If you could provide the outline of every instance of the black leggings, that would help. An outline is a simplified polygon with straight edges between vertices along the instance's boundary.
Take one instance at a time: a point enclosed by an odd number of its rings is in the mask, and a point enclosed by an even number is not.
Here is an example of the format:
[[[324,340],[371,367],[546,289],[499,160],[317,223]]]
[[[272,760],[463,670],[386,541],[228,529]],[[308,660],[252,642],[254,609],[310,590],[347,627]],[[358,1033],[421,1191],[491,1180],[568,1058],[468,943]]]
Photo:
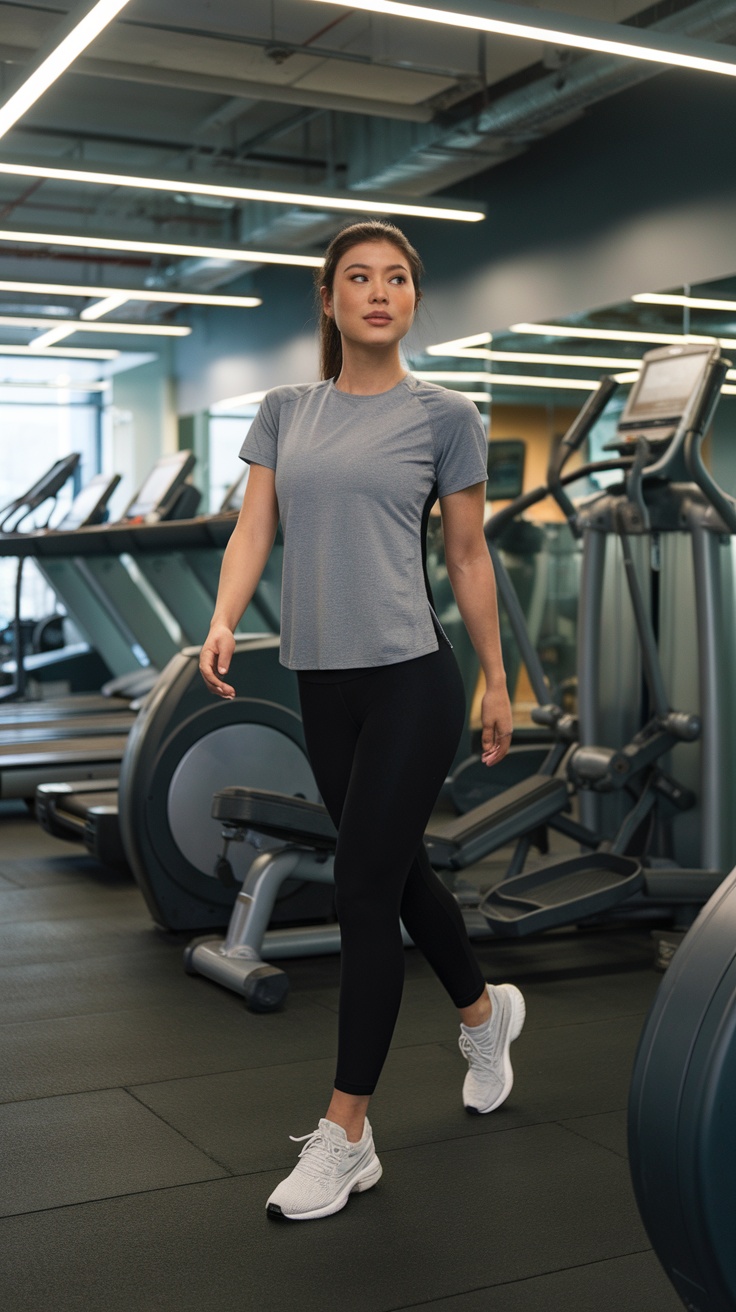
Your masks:
[[[399,918],[438,976],[457,1008],[468,1006],[480,997],[486,984],[473,954],[457,903],[432,869],[422,836],[455,753],[466,716],[464,688],[452,650],[441,636],[438,651],[407,661],[360,671],[299,672],[299,689],[308,754],[323,800],[338,830],[335,864],[337,912],[341,929],[341,975],[338,1060],[335,1088],[354,1095],[373,1093],[391,1041],[403,990],[404,955]]]

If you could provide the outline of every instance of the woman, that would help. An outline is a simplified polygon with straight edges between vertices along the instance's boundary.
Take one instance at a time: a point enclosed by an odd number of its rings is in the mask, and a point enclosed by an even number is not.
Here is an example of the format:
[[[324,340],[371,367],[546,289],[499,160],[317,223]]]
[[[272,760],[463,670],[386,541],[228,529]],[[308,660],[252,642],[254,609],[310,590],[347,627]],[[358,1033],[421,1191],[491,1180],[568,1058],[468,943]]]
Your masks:
[[[382,1174],[366,1112],[388,1050],[401,998],[404,960],[400,921],[434,968],[461,1015],[460,1047],[470,1066],[463,1087],[463,1102],[470,1112],[490,1113],[508,1097],[513,1080],[508,1048],[521,1031],[525,1012],[522,994],[512,985],[487,986],[473,954],[457,903],[430,867],[422,836],[458,745],[466,715],[464,689],[452,649],[427,598],[422,552],[427,515],[439,496],[448,573],[460,611],[485,673],[487,689],[482,702],[482,759],[489,767],[504,758],[513,724],[502,662],[494,578],[483,531],[487,446],[478,411],[462,395],[413,378],[400,364],[399,345],[412,324],[420,297],[420,259],[401,231],[386,222],[350,225],[333,239],[318,277],[321,312],[322,383],[278,387],[267,395],[240,454],[251,466],[242,512],[225,554],[214,618],[201,655],[201,672],[211,691],[226,699],[236,694],[225,681],[234,646],[233,632],[255,591],[281,519],[284,532],[281,663],[297,672],[306,744],[318,787],[338,831],[334,870],[342,952],[337,1075],[326,1115],[306,1140],[296,1167],[267,1200],[269,1215],[304,1220],[330,1215],[345,1205],[351,1193],[371,1188]]]

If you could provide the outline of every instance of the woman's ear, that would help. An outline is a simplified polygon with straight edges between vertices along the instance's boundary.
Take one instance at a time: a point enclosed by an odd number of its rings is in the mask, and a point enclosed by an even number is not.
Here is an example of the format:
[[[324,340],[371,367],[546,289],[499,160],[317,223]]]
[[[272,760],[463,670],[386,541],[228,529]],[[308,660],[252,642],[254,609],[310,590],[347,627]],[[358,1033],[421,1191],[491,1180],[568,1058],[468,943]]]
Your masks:
[[[333,318],[332,301],[330,290],[327,286],[324,285],[319,288],[323,311],[328,318]]]

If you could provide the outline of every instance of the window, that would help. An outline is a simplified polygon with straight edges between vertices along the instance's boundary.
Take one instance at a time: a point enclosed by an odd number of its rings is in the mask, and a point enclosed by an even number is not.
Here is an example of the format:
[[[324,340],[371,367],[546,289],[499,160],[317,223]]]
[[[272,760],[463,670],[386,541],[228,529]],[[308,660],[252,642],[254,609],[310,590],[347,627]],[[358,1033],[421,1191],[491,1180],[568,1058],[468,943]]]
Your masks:
[[[0,389],[0,506],[5,506],[19,496],[60,457],[78,451],[81,457],[78,473],[78,486],[99,471],[99,406],[97,402],[71,401],[68,393],[62,392],[51,401],[38,401],[38,389],[30,389],[8,399],[7,391]],[[21,614],[25,618],[37,618],[56,610],[55,595],[29,560],[24,567]],[[13,618],[16,562],[13,558],[0,558],[0,620],[4,625]],[[70,479],[60,493],[51,520],[51,526],[58,522],[69,507],[76,489]],[[49,517],[49,504],[37,513],[36,526],[42,526]],[[30,518],[22,527],[26,529],[35,526]]]

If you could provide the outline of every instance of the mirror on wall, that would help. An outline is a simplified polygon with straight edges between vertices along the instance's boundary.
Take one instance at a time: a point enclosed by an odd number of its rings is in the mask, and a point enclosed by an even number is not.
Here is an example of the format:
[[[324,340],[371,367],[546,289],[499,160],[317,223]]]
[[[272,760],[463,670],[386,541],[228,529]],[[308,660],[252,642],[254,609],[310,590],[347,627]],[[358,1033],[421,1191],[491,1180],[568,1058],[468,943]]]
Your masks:
[[[705,284],[639,292],[627,301],[544,323],[516,323],[506,328],[433,344],[407,362],[418,376],[464,392],[478,407],[489,429],[489,473],[487,517],[518,495],[544,483],[549,457],[604,374],[613,375],[619,385],[590,435],[587,449],[574,457],[579,463],[599,459],[613,434],[644,354],[658,346],[698,339],[718,340],[726,357],[736,361],[736,275]],[[499,546],[554,694],[574,710],[580,547],[557,504],[549,498],[532,507],[505,531]],[[736,367],[728,375],[704,455],[722,486],[736,494]],[[529,724],[534,697],[506,617],[501,615],[504,656],[517,725]],[[577,498],[591,494],[621,475],[614,472],[577,482],[571,492]],[[437,522],[429,539],[440,569],[442,562],[441,530]],[[480,686],[473,707],[471,723],[479,723]]]

